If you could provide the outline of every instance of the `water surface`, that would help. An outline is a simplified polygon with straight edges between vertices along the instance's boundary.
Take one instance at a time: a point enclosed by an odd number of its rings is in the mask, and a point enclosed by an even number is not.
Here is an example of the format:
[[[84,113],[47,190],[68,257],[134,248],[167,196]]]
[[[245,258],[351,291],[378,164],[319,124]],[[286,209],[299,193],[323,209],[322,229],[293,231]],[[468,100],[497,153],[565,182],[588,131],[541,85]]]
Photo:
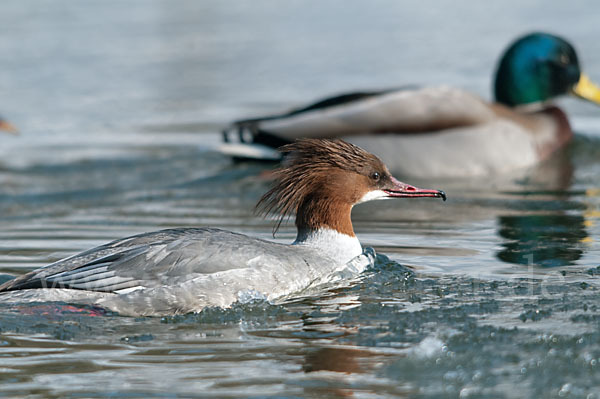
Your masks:
[[[361,205],[354,210],[355,229],[364,246],[373,246],[381,254],[374,268],[345,285],[280,304],[257,302],[235,304],[232,309],[209,309],[199,314],[162,318],[125,318],[96,309],[42,304],[0,308],[0,397],[408,397],[412,398],[473,397],[498,398],[600,397],[600,304],[598,297],[600,266],[600,113],[597,107],[574,100],[560,100],[578,134],[570,147],[540,167],[522,174],[472,181],[409,181],[414,184],[445,189],[450,200],[385,201]],[[414,1],[338,2],[177,2],[158,1],[79,3],[55,1],[22,2],[4,1],[0,24],[2,114],[21,128],[20,137],[0,136],[0,276],[3,280],[118,237],[161,228],[210,225],[270,239],[273,221],[255,217],[252,207],[268,185],[261,174],[269,165],[235,164],[216,152],[220,129],[233,119],[278,111],[339,91],[416,84],[453,84],[488,97],[492,69],[501,49],[517,34],[542,29],[567,36],[575,45],[586,73],[600,81],[596,2],[549,4],[540,0],[497,4],[441,2],[435,8]],[[286,243],[294,239],[293,226],[284,226],[275,239]]]

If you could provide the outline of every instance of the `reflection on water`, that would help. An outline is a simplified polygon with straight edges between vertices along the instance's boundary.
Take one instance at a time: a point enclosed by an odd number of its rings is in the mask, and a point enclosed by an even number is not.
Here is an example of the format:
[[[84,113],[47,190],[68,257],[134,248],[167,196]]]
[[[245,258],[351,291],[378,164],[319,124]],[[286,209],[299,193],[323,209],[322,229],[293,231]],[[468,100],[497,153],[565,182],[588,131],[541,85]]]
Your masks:
[[[536,215],[502,216],[498,218],[499,228],[499,235],[506,240],[502,245],[503,249],[499,251],[497,255],[500,260],[512,263],[526,265],[539,265],[545,267],[565,266],[574,264],[583,254],[582,240],[587,237],[583,216],[559,214],[555,215]]]
[[[348,375],[365,373],[373,370],[366,370],[364,366],[359,363],[362,358],[372,356],[370,352],[363,350],[340,348],[317,348],[311,349],[305,357],[303,368],[304,372],[308,373],[317,372],[327,372],[342,373]],[[350,383],[346,389],[340,387],[334,388],[325,386],[312,388],[311,393],[318,395],[333,395],[337,397],[353,397],[355,393],[352,389]]]
[[[303,366],[304,372],[326,371],[330,371],[346,373],[354,373],[363,372],[363,368],[358,363],[357,357],[363,356],[368,352],[353,349],[337,348],[320,348],[312,351],[306,356],[305,364]]]

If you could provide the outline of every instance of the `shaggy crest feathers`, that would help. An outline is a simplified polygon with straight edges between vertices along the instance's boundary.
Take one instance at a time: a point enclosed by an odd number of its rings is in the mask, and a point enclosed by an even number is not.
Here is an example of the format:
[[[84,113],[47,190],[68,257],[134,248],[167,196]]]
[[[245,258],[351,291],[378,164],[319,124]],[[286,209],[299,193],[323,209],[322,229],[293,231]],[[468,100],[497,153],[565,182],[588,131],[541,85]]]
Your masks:
[[[277,232],[284,218],[288,218],[296,214],[300,208],[319,185],[326,181],[333,168],[360,173],[372,163],[382,164],[376,156],[354,145],[341,140],[321,139],[303,139],[281,147],[277,150],[287,154],[280,168],[276,169],[274,173],[275,179],[274,185],[259,201],[256,206],[256,212],[262,215],[274,214],[280,214],[280,218],[273,230],[273,235]]]

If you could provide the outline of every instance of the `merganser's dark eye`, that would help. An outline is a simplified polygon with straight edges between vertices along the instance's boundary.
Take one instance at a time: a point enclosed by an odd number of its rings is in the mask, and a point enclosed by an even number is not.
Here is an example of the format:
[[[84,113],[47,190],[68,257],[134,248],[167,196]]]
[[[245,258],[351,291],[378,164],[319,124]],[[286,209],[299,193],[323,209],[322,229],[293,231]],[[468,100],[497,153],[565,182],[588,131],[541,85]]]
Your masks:
[[[376,181],[379,181],[380,177],[380,174],[378,172],[374,172],[371,174],[371,178]]]

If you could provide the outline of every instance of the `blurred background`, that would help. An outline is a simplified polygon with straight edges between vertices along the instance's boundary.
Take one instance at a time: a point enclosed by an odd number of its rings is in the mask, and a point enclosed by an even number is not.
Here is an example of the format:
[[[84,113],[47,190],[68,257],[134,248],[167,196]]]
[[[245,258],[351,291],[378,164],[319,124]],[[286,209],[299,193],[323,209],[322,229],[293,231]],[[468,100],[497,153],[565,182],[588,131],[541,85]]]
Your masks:
[[[281,110],[337,92],[359,89],[395,87],[409,84],[426,85],[446,84],[463,87],[488,99],[496,60],[511,40],[524,33],[541,29],[567,37],[578,51],[583,70],[597,80],[600,61],[595,20],[598,5],[593,0],[572,4],[526,0],[518,3],[438,2],[435,7],[416,1],[376,1],[367,4],[359,1],[290,1],[283,5],[272,1],[225,3],[217,1],[182,1],[175,6],[165,1],[97,2],[80,4],[58,1],[36,1],[30,4],[9,0],[3,3],[0,28],[2,114],[20,127],[22,138],[2,140],[2,161],[9,164],[27,163],[23,156],[10,156],[16,147],[48,144],[100,146],[114,144],[114,151],[125,151],[127,146],[165,142],[175,144],[187,139],[199,145],[208,138],[200,133],[216,133],[232,119]],[[577,130],[588,128],[596,114],[593,105],[564,100]],[[181,134],[196,133],[194,140]]]
[[[20,136],[0,135],[0,272],[5,279],[79,251],[125,235],[169,227],[212,225],[270,239],[272,222],[255,217],[251,209],[268,184],[259,176],[271,166],[235,163],[217,152],[221,130],[234,119],[278,112],[339,92],[413,85],[448,85],[462,87],[490,100],[492,79],[500,53],[514,38],[530,31],[546,31],[566,37],[576,48],[582,68],[595,82],[600,81],[600,3],[592,0],[574,2],[526,0],[500,2],[380,0],[368,1],[123,1],[3,0],[0,15],[0,114],[19,128]],[[423,279],[409,294],[393,282],[404,278],[393,267],[381,271],[381,279],[351,290],[351,299],[339,291],[327,304],[317,299],[283,310],[273,307],[265,311],[273,324],[262,325],[262,317],[246,309],[183,321],[193,327],[168,327],[156,321],[111,320],[110,328],[79,321],[67,331],[60,321],[25,324],[19,317],[3,319],[3,331],[25,331],[26,338],[5,338],[9,349],[23,344],[40,331],[61,338],[84,340],[89,331],[102,340],[123,345],[127,354],[141,344],[176,350],[185,340],[186,357],[164,352],[128,360],[145,371],[147,388],[185,394],[200,389],[233,395],[246,383],[236,378],[259,370],[252,393],[299,391],[321,397],[323,385],[332,397],[349,388],[435,397],[453,397],[468,383],[494,397],[553,396],[568,382],[579,381],[583,396],[594,392],[590,364],[599,355],[596,344],[573,347],[597,328],[597,315],[573,325],[577,307],[598,297],[593,269],[600,264],[600,108],[579,100],[559,99],[577,134],[572,146],[551,166],[561,184],[539,182],[535,176],[490,178],[483,182],[418,182],[448,191],[449,201],[380,202],[357,207],[353,217],[361,242],[416,270]],[[104,374],[124,356],[120,348],[93,348],[107,361],[90,368],[90,375],[78,377],[63,367],[66,379],[40,378],[14,355],[13,372],[27,384],[10,383],[17,393],[44,386],[54,395],[84,391],[92,374],[97,384],[108,384],[116,374]],[[564,313],[551,313],[558,302],[539,302],[501,285],[518,278],[551,280],[550,291],[563,297]],[[338,347],[339,363],[348,363],[348,355],[361,367],[349,371],[318,363],[320,346]],[[185,373],[162,379],[165,369],[152,359],[194,367],[197,375],[178,384]],[[554,347],[565,352],[561,362],[545,356],[553,338],[539,338],[538,334],[567,333]],[[470,303],[493,303],[485,308],[458,308],[443,300],[445,294],[468,297]],[[48,364],[49,370],[71,361],[76,369],[86,348],[76,349]],[[186,341],[206,324],[212,324],[214,343]],[[444,347],[461,358],[437,363],[426,354]],[[143,373],[122,371],[112,388],[117,392]],[[534,333],[502,329],[536,319],[547,323],[528,324]],[[296,232],[287,225],[275,239],[290,243]],[[198,345],[215,354],[218,364],[199,358]],[[330,370],[328,377],[300,377],[305,370]],[[394,320],[397,311],[416,312],[406,321]],[[470,316],[473,311],[490,319],[481,324]],[[359,347],[366,352],[340,352],[342,346]],[[346,382],[352,372],[362,375],[360,382]],[[505,370],[504,389],[494,370]],[[486,293],[469,291],[474,285],[488,287]],[[526,365],[526,358],[539,359],[538,367]],[[505,297],[513,302],[508,308],[497,304]],[[208,378],[214,366],[222,374]],[[254,317],[249,325],[236,321]],[[527,375],[521,367],[539,372]],[[133,335],[134,341],[118,342]]]

